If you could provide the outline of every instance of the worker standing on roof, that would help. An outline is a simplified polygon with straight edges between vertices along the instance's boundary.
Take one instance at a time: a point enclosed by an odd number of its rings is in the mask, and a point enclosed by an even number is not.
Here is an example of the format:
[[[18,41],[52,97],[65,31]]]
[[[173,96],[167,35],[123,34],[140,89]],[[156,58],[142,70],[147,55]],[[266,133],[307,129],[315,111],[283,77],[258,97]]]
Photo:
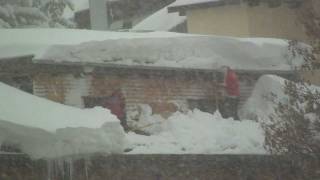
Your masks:
[[[236,120],[239,120],[238,113],[238,106],[240,98],[240,92],[239,81],[236,72],[229,67],[227,66],[225,66],[223,67],[224,71],[224,81],[223,85],[224,91],[225,96],[223,106],[223,114],[225,118],[233,117],[235,121]]]

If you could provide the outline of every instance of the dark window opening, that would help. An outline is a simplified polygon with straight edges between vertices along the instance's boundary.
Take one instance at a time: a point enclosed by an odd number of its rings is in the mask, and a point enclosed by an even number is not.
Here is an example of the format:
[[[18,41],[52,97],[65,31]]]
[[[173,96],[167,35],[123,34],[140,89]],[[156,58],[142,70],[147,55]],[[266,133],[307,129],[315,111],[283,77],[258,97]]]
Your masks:
[[[92,96],[84,96],[83,99],[85,108],[92,108],[96,106],[106,107],[105,106],[105,105],[107,101],[107,99],[110,97],[106,96],[100,96],[96,97]]]

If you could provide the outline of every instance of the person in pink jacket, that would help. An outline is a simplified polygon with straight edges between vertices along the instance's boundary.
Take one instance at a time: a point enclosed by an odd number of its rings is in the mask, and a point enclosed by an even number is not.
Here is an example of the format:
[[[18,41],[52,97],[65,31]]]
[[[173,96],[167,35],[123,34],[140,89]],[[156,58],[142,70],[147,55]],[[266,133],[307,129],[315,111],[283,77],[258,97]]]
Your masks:
[[[224,81],[223,85],[225,93],[224,92],[225,96],[224,106],[223,106],[226,118],[233,117],[235,121],[236,120],[239,120],[238,113],[238,106],[240,98],[240,89],[238,77],[235,71],[233,70],[229,67],[225,67],[225,72]]]

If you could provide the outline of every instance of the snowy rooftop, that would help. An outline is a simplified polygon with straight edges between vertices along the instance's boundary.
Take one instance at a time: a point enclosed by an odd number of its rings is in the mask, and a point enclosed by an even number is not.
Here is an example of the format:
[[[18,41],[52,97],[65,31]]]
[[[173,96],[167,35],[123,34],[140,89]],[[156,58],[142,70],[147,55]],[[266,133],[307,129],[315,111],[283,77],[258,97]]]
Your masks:
[[[42,29],[30,29],[26,30],[0,30],[0,57],[19,56],[29,54],[36,54],[35,62],[42,63],[64,63],[116,65],[143,66],[206,69],[216,69],[223,65],[227,65],[236,69],[253,70],[290,70],[294,66],[299,66],[303,62],[302,58],[297,57],[289,61],[288,48],[288,41],[277,39],[251,38],[237,38],[214,36],[210,36],[183,34],[164,32],[135,33],[131,32],[106,32],[82,30]]]
[[[74,45],[85,42],[92,41],[100,41],[110,39],[119,39],[124,38],[128,39],[133,38],[160,37],[164,37],[181,36],[181,35],[174,33],[157,32],[143,33],[114,32],[99,31],[87,30],[63,29],[0,29],[0,58],[9,57],[28,55],[31,54],[40,55],[46,51],[46,49],[52,45]]]

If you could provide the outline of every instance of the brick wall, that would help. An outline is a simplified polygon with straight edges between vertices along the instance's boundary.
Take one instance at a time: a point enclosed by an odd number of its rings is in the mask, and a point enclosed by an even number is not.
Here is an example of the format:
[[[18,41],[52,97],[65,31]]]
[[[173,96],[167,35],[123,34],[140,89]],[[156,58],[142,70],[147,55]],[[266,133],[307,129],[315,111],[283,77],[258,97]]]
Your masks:
[[[173,102],[179,102],[186,103],[191,100],[206,100],[212,102],[212,112],[216,109],[216,104],[222,97],[217,89],[216,82],[220,81],[222,73],[214,71],[208,71],[165,69],[160,69],[118,68],[94,68],[92,72],[84,73],[81,67],[54,67],[50,66],[38,67],[38,72],[41,68],[43,70],[33,75],[34,83],[34,94],[38,96],[47,98],[65,104],[82,108],[84,107],[82,96],[101,97],[109,97],[116,89],[121,89],[125,97],[127,111],[133,110],[136,104],[148,104],[153,108],[154,113],[168,115],[176,110]],[[244,71],[238,73],[240,81],[240,89],[241,93],[240,102],[240,106],[250,97],[251,93],[258,78],[263,74],[268,74],[291,75],[290,73],[272,72],[250,72]]]

